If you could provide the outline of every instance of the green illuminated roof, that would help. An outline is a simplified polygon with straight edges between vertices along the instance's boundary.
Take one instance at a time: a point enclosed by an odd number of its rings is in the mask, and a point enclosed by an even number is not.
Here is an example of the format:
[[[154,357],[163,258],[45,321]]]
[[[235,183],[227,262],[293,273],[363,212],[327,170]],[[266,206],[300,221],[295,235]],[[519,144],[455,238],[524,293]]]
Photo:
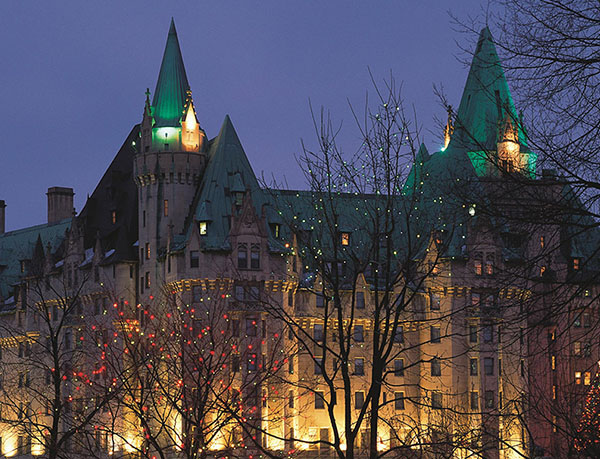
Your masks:
[[[451,143],[458,144],[469,151],[496,150],[498,124],[507,114],[514,121],[518,120],[516,109],[489,29],[485,27],[480,34],[458,110],[455,125],[455,133],[452,137]],[[519,129],[519,140],[523,147],[527,147],[524,133]]]
[[[152,105],[155,123],[154,127],[176,127],[180,126],[180,120],[182,116],[189,86],[173,19],[172,19],[159,74]]]

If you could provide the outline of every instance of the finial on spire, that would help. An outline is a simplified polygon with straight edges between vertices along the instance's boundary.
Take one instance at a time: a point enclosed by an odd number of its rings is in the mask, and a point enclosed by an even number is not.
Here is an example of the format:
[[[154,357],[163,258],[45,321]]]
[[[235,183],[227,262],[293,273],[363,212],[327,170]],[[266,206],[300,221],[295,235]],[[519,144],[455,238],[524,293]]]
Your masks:
[[[447,110],[447,123],[444,129],[444,149],[446,149],[450,143],[451,137],[454,131],[454,127],[452,113],[452,109],[451,105],[448,105]]]

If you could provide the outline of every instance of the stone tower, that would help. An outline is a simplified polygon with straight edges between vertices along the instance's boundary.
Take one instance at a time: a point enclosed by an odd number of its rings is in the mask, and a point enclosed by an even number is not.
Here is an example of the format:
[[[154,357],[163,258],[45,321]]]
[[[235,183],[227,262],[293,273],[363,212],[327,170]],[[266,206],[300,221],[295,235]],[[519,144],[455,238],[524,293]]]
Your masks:
[[[203,172],[205,161],[206,137],[198,122],[174,23],[172,19],[153,99],[150,104],[150,92],[146,90],[146,99],[140,131],[139,147],[134,162],[134,174],[138,188],[139,210],[139,233],[140,273],[144,279],[141,288],[145,290],[153,284],[160,285],[162,277],[156,259],[166,248],[170,237],[181,232]]]

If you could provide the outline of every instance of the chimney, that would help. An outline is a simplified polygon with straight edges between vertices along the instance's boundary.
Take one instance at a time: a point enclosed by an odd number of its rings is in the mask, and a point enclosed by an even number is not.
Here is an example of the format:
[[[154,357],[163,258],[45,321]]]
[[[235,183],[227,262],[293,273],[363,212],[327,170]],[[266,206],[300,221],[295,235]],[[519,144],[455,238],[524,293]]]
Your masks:
[[[47,192],[48,200],[48,222],[49,224],[61,221],[61,220],[72,217],[74,213],[73,200],[74,193],[72,188],[58,187],[50,187]]]
[[[0,234],[4,234],[5,232],[5,210],[6,204],[4,200],[0,200]]]

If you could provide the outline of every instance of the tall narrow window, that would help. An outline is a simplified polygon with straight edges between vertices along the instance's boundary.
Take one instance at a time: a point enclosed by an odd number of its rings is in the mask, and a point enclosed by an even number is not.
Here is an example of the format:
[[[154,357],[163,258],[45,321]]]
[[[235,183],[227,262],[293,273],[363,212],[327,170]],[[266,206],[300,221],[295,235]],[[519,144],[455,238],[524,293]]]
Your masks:
[[[395,359],[394,362],[394,376],[399,377],[405,376],[404,375],[404,359]]]
[[[353,335],[354,337],[354,341],[359,342],[364,342],[364,329],[363,325],[355,325],[354,327],[354,331]]]
[[[399,325],[400,326],[397,326],[394,337],[394,342],[397,343],[403,343],[404,341],[404,339],[403,326]]]
[[[111,213],[111,220],[112,224],[116,224],[117,218],[117,214],[115,210],[114,209]]]
[[[163,203],[163,214],[165,217],[168,216],[169,212],[169,204],[168,200],[165,199]]]
[[[488,376],[490,376],[494,375],[494,359],[492,358],[488,357],[484,358],[484,374]]]
[[[441,341],[441,332],[440,327],[436,326],[431,326],[430,329],[430,339],[431,343],[440,343]]]
[[[360,291],[358,292],[356,292],[356,308],[359,309],[364,309],[365,307],[365,299],[364,292]]]
[[[238,244],[238,269],[247,269],[248,267],[247,250],[247,245],[245,244]]]
[[[341,235],[341,245],[344,246],[348,246],[349,244],[350,234],[347,232],[342,232]]]
[[[360,375],[360,376],[364,375],[364,358],[356,358],[354,362],[354,374],[356,375]]]
[[[190,251],[190,267],[193,268],[198,268],[199,266],[199,251],[195,251],[194,250]]]
[[[364,404],[364,392],[360,391],[356,392],[355,393],[355,409],[359,410],[363,408]]]
[[[478,411],[479,409],[478,391],[471,391],[470,394],[470,409],[474,411]]]
[[[147,242],[145,245],[145,257],[148,261],[149,260],[151,256],[151,252],[150,243]]]
[[[478,359],[476,358],[471,358],[470,361],[470,375],[473,376],[477,376],[478,374]]]
[[[323,324],[314,324],[313,329],[313,337],[314,341],[319,343],[323,341],[324,337],[324,329]]]
[[[258,244],[252,244],[251,249],[250,268],[253,269],[260,269],[260,248]]]
[[[433,358],[432,358],[430,362],[431,368],[431,376],[441,376],[441,363],[439,359],[440,358],[435,357]]]
[[[200,221],[198,225],[199,225],[199,234],[203,236],[207,234],[207,229],[208,223],[205,221]]]
[[[405,402],[404,404],[405,397],[404,392],[395,392],[394,395],[394,409],[397,410],[404,410],[405,408]]]

